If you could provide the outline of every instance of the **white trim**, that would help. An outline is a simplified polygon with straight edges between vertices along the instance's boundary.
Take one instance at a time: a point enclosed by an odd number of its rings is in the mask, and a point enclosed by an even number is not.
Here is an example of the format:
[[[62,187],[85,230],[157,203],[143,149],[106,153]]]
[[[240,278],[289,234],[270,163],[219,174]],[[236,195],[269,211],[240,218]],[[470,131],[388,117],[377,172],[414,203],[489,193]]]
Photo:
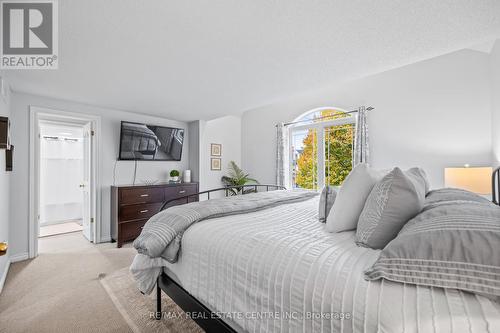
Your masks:
[[[329,127],[342,125],[349,124],[355,124],[356,122],[356,117],[352,116],[348,117],[340,118],[337,119],[325,121],[321,121],[313,123],[301,125],[290,125],[290,130],[300,130],[309,129],[313,128],[318,129]]]
[[[92,154],[94,179],[95,207],[95,211],[92,242],[97,243],[101,242],[101,223],[102,219],[101,212],[101,185],[100,176],[101,166],[100,161],[101,151],[100,139],[101,125],[101,117],[96,115],[90,115],[51,109],[35,106],[30,106],[30,123],[29,170],[29,249],[29,258],[35,258],[38,254],[38,230],[38,222],[36,217],[38,214],[38,183],[37,178],[38,169],[37,156],[38,150],[36,146],[36,134],[37,125],[40,120],[51,120],[78,123],[91,122],[94,135],[92,142]]]
[[[301,114],[295,118],[292,122],[301,121],[303,117],[304,117],[309,114],[320,111],[327,110],[332,110],[340,111],[345,113],[349,113],[351,111],[345,110],[347,109],[336,107],[330,106],[326,106],[324,107],[320,107],[309,110]]]
[[[13,263],[26,260],[29,259],[29,253],[27,252],[23,252],[25,253],[14,254],[16,255],[11,255],[10,258],[9,257],[11,263]]]
[[[103,235],[105,236],[101,236],[100,240],[100,244],[101,243],[111,242],[112,240],[111,236],[109,235]]]
[[[7,276],[10,266],[11,262],[10,258],[7,258],[7,261],[5,269],[0,280],[0,294],[2,293],[3,289]]]

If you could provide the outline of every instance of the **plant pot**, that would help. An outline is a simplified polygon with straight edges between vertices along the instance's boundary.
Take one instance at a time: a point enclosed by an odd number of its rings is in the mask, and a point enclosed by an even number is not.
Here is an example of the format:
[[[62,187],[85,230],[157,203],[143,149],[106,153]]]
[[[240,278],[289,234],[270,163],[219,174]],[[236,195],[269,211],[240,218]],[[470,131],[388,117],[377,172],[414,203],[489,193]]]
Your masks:
[[[174,176],[176,177],[171,177],[171,180],[175,182],[179,181],[179,176]]]

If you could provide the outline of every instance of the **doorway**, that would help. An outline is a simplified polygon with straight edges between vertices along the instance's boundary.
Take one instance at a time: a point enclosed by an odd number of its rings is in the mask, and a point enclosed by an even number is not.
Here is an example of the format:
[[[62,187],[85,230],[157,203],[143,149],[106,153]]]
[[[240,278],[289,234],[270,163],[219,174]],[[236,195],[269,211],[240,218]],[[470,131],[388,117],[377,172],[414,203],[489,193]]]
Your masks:
[[[40,180],[39,237],[44,237],[73,232],[80,232],[84,230],[83,225],[84,197],[88,197],[88,191],[85,191],[84,176],[84,167],[90,161],[84,160],[84,144],[83,140],[84,130],[84,125],[50,121],[40,121]],[[85,226],[85,236],[90,240],[89,224]]]
[[[31,181],[30,182],[30,248],[29,254],[30,258],[38,256],[38,238],[76,232],[90,242],[97,243],[100,236],[100,200],[97,189],[98,179],[98,173],[97,130],[101,120],[94,116],[86,116],[60,111],[31,107],[30,168]]]

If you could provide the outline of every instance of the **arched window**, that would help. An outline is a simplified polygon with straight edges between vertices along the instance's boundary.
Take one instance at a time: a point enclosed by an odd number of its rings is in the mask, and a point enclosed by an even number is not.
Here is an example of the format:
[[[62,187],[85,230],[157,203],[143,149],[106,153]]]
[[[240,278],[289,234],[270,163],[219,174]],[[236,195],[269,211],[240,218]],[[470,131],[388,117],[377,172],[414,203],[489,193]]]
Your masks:
[[[289,179],[293,188],[318,189],[325,185],[340,186],[352,168],[352,156],[356,117],[352,114],[340,109],[332,107],[324,107],[309,111],[296,119],[290,127],[289,133],[290,171]]]

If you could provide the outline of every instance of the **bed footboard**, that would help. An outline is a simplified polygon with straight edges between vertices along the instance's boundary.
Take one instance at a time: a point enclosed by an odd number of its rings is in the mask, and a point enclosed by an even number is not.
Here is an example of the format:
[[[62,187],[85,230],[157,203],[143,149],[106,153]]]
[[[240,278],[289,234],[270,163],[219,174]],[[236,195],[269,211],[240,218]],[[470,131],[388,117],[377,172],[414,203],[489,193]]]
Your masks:
[[[492,178],[492,200],[495,204],[500,205],[500,166],[493,171]]]
[[[219,317],[179,285],[164,272],[157,278],[157,304],[156,319],[162,319],[161,298],[161,294],[162,290],[185,312],[190,314],[192,319],[206,332],[236,333],[237,332],[233,329]]]
[[[261,189],[265,189],[265,191],[276,190],[283,190],[287,189],[283,186],[271,184],[250,184],[248,185],[234,186],[230,186],[218,188],[191,194],[166,201],[162,206],[159,211],[166,209],[170,203],[174,202],[178,203],[184,201],[186,203],[193,202],[189,199],[194,199],[198,200],[204,196],[209,200],[212,193],[223,192],[225,197],[236,195],[243,195],[249,193],[257,192]]]

